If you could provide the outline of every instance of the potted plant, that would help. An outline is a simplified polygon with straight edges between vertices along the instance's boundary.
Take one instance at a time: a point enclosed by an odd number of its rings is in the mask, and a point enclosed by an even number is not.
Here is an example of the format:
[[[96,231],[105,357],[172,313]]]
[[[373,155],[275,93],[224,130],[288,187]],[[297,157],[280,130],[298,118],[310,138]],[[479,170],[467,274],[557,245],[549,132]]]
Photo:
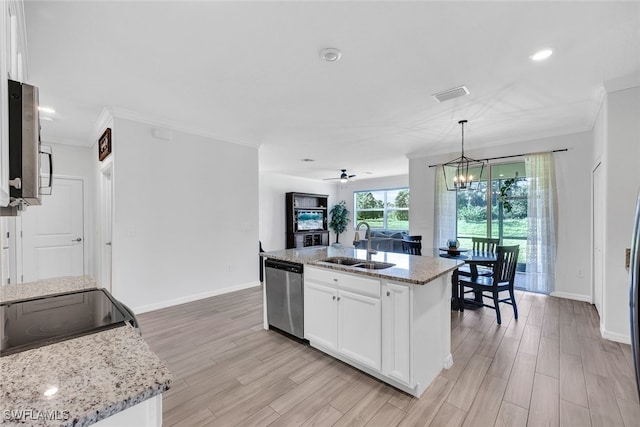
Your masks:
[[[335,245],[339,246],[339,234],[343,233],[347,229],[347,225],[350,220],[348,217],[349,216],[349,212],[346,207],[346,203],[343,199],[342,201],[332,207],[330,211],[331,219],[329,225],[332,231],[334,231],[336,235],[336,240]]]

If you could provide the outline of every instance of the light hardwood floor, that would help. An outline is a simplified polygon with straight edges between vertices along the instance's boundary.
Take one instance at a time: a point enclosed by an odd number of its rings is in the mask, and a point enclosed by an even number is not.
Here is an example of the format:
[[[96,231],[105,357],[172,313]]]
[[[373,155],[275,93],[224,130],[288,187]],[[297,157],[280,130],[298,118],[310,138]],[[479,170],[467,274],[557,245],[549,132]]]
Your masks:
[[[414,398],[314,349],[262,328],[262,289],[254,288],[139,315],[143,336],[155,352],[166,361],[174,376],[173,387],[163,395],[164,426],[312,426],[516,426],[640,426],[640,407],[635,389],[630,346],[601,339],[598,314],[590,304],[521,292],[517,293],[520,317],[514,321],[511,306],[504,306],[502,327],[496,324],[494,310],[486,309],[451,313],[453,368],[442,371],[419,400]]]

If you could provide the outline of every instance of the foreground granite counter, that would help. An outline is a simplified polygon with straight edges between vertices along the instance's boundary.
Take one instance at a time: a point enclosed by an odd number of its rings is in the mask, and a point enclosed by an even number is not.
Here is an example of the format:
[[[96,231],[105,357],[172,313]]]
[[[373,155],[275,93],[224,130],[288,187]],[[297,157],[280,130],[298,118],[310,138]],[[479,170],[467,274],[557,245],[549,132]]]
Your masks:
[[[333,257],[355,258],[366,260],[366,250],[344,246],[340,248],[322,246],[305,248],[280,250],[260,253],[264,257],[317,266],[372,277],[391,280],[410,284],[423,285],[452,271],[464,263],[458,260],[436,257],[410,255],[401,253],[379,252],[371,257],[372,261],[390,262],[396,266],[380,270],[366,269],[324,262],[322,260]]]
[[[150,410],[160,413],[153,416],[152,425],[161,425],[161,393],[169,388],[172,377],[166,365],[150,348],[131,326],[127,325],[22,352],[0,357],[0,425],[71,426],[86,426],[100,421],[98,425],[139,425]],[[77,290],[96,288],[96,284],[88,277],[75,277],[4,286],[0,295],[4,302]]]

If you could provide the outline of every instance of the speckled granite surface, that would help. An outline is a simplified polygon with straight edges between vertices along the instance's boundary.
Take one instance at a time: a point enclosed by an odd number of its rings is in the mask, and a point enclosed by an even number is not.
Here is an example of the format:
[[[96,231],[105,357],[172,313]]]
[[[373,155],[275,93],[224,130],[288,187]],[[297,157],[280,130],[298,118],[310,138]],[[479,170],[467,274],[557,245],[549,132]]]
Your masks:
[[[50,345],[0,358],[0,424],[5,425],[28,425],[43,426],[47,425],[82,426],[89,425],[137,404],[168,389],[171,381],[171,375],[167,367],[152,351],[139,335],[129,325]],[[32,420],[32,415],[40,412],[57,413],[60,419],[54,423],[44,420]],[[21,420],[11,420],[11,414],[25,414],[29,415]],[[44,395],[45,391],[57,386],[58,391],[50,397]]]
[[[341,248],[327,247],[323,246],[299,249],[290,249],[260,253],[264,257],[316,266],[373,277],[411,284],[423,285],[450,272],[463,263],[462,261],[438,257],[416,256],[398,253],[380,252],[372,256],[372,260],[392,263],[397,265],[386,269],[378,270],[366,269],[322,262],[322,260],[332,257],[338,257],[366,259],[366,250],[345,246]],[[434,251],[427,250],[426,254]]]
[[[41,296],[92,288],[96,288],[97,286],[94,280],[89,276],[70,276],[25,283],[13,284],[0,286],[0,302],[19,300],[32,298]]]
[[[104,331],[6,356],[0,357],[0,426],[26,425],[85,426],[113,415],[161,393],[169,388],[172,377],[166,365],[149,347],[130,325]],[[77,290],[95,288],[96,284],[88,276],[60,278],[0,287],[2,301],[19,300]],[[59,390],[49,398],[43,394],[54,386]],[[52,414],[56,421],[50,420]]]

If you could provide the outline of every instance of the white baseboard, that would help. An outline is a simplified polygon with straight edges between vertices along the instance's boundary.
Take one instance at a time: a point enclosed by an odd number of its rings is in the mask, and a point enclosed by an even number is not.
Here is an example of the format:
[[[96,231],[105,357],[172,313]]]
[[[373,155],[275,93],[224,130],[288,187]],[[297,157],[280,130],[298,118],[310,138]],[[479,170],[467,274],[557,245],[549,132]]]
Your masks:
[[[561,298],[568,299],[585,302],[590,303],[592,303],[591,296],[589,295],[575,294],[571,293],[559,292],[551,292],[550,294],[551,296]]]
[[[602,324],[600,326],[600,330],[602,337],[608,340],[630,345],[631,343],[630,335],[626,335],[612,332],[606,330]]]
[[[450,369],[453,365],[453,358],[451,352],[445,359],[443,365],[444,369]]]
[[[132,309],[135,314],[139,314],[164,308],[194,301],[219,295],[250,288],[260,286],[261,283],[258,281],[247,283],[201,293],[159,302],[142,306],[134,307]]]

